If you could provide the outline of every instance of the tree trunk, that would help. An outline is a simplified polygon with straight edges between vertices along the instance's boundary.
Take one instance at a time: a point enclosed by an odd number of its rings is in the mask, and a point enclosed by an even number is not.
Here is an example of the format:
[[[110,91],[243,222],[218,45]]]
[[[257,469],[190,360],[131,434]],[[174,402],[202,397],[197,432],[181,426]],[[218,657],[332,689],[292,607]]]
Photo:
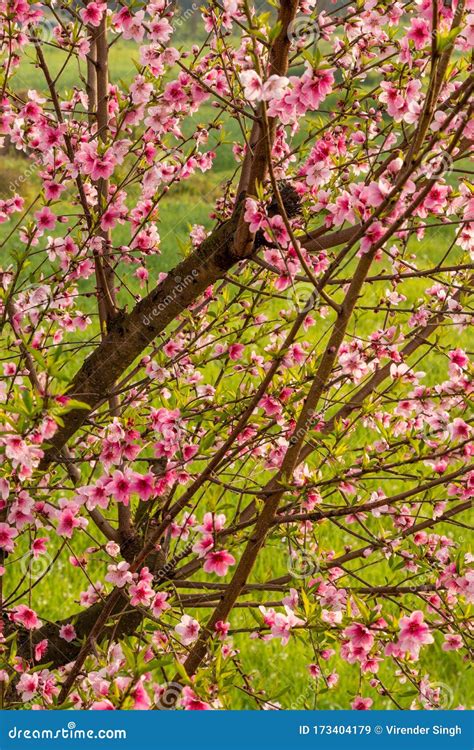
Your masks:
[[[169,273],[166,279],[136,305],[131,314],[119,313],[109,325],[109,331],[97,348],[86,360],[76,375],[66,395],[88,404],[88,408],[75,408],[68,413],[64,421],[64,427],[60,427],[50,442],[52,447],[47,450],[39,468],[45,470],[52,461],[61,461],[61,450],[68,440],[81,426],[95,408],[113,395],[113,384],[164,328],[198,299],[208,287],[223,277],[238,260],[232,253],[233,236],[240,212],[238,208],[233,217],[223,224],[192,253]]]

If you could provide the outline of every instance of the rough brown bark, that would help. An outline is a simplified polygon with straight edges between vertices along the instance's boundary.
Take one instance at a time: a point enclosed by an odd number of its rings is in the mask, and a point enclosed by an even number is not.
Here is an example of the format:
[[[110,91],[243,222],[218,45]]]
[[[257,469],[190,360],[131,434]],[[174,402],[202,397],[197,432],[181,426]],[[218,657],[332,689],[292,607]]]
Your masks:
[[[39,469],[46,469],[51,462],[61,460],[60,451],[67,441],[82,425],[92,411],[112,394],[114,382],[166,326],[175,319],[203,293],[206,288],[225,275],[238,260],[231,252],[233,237],[240,209],[237,209],[233,217],[221,226],[195,251],[172,270],[165,279],[147,296],[141,300],[129,314],[120,313],[109,326],[109,332],[80,368],[66,394],[87,404],[89,408],[76,408],[68,412],[64,420],[64,427],[60,427],[51,441],[51,448],[46,451]]]
[[[86,610],[82,610],[78,615],[69,617],[56,623],[49,623],[38,630],[24,635],[20,640],[18,651],[18,655],[24,658],[30,658],[31,648],[30,642],[35,644],[47,637],[50,642],[50,649],[37,664],[52,664],[53,668],[63,666],[75,660],[81,650],[80,638],[85,639],[95,623],[100,617],[103,610],[104,604],[100,602]],[[99,640],[102,641],[113,634],[114,639],[134,634],[143,618],[143,613],[137,609],[132,610],[128,609],[114,626],[107,626],[102,632]],[[419,531],[448,520],[470,508],[472,504],[469,500],[449,509],[440,517],[436,519],[427,519],[405,530],[401,536],[406,537]],[[327,568],[330,569],[363,556],[368,547],[362,547],[335,558],[327,563]],[[59,638],[59,630],[62,625],[73,622],[79,638],[70,644]],[[287,575],[275,581],[266,590],[272,590],[276,585],[285,586],[291,581],[291,576]],[[124,610],[126,604],[125,599],[121,597],[112,610],[111,615],[117,614]],[[258,589],[265,590],[263,586],[249,586],[248,590]],[[247,589],[243,588],[241,593]]]
[[[80,643],[86,639],[95,623],[103,610],[104,602],[98,602],[89,608],[80,612],[77,616],[71,616],[58,622],[51,622],[34,631],[21,631],[18,641],[18,655],[25,659],[32,660],[34,646],[44,639],[48,639],[48,649],[44,656],[38,663],[53,663],[55,668],[65,665],[75,660],[80,649]],[[135,632],[144,616],[139,610],[130,607],[126,598],[122,594],[117,600],[110,614],[111,618],[123,612],[115,624],[110,625],[103,629],[102,637],[104,640],[113,633],[116,640]],[[73,623],[77,636],[74,641],[68,642],[59,636],[61,625]]]
[[[285,481],[292,476],[297,465],[302,446],[313,417],[314,411],[319,401],[332,368],[362,286],[370,268],[376,251],[376,246],[360,260],[331,336],[314,378],[313,382],[297,422],[293,436],[278,474],[267,486],[266,490],[276,490],[268,497],[256,522],[255,527],[242,555],[227,590],[190,653],[184,664],[184,668],[189,676],[194,676],[207,653],[208,644],[214,633],[216,623],[221,620],[225,621],[244,587],[278,510],[281,498],[285,490]]]
[[[243,223],[243,193],[230,220],[221,225],[202,243],[200,247],[174,269],[149,295],[139,302],[130,314],[118,313],[114,319],[108,321],[108,334],[94,352],[90,355],[76,375],[66,394],[87,404],[88,408],[74,409],[66,415],[63,426],[56,432],[39,468],[46,469],[52,461],[61,461],[61,449],[86,420],[89,414],[105,399],[110,398],[114,383],[143,350],[161,331],[204,292],[207,287],[223,277],[230,268],[240,260],[250,257],[254,249],[247,225]],[[298,0],[282,0],[279,7],[280,32],[274,42],[270,54],[269,74],[284,75],[287,70],[290,44],[288,29],[296,14]],[[257,138],[251,161],[248,189],[249,194],[254,193],[256,184],[265,178],[268,160],[265,139]],[[277,123],[272,119],[269,124],[270,132],[267,138],[271,150]],[[105,97],[98,89],[98,113]],[[98,59],[100,55],[99,42],[105,43],[105,36],[99,36],[97,53]],[[101,71],[98,67],[98,88]]]

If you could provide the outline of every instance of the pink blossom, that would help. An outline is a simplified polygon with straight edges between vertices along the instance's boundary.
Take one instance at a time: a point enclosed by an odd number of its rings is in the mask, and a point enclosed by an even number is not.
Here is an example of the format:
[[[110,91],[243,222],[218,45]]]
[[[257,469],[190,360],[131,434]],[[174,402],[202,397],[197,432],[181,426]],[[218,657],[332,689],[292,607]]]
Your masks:
[[[218,550],[207,554],[203,568],[204,571],[208,573],[214,573],[219,576],[226,576],[229,566],[235,565],[235,558],[225,550]]]
[[[131,693],[133,700],[133,710],[148,710],[151,705],[151,700],[146,691],[142,681],[139,681]]]
[[[398,644],[399,648],[404,652],[408,652],[413,658],[418,658],[419,650],[422,645],[433,643],[434,639],[430,632],[429,628],[424,621],[424,615],[420,610],[416,610],[409,616],[402,617],[400,621],[400,628]]]
[[[365,254],[371,249],[373,245],[377,244],[384,235],[384,230],[382,224],[378,221],[374,221],[371,225],[365,232],[364,236],[361,241],[360,250],[361,254]]]
[[[182,449],[182,452],[183,458],[186,462],[191,460],[198,452],[200,448],[196,445],[184,445]]]
[[[69,642],[75,640],[77,636],[74,626],[70,623],[63,625],[60,629],[59,633],[60,637]]]
[[[448,633],[444,635],[444,642],[442,646],[443,651],[450,651],[457,650],[461,648],[463,644],[462,636],[458,634]]]
[[[7,552],[13,552],[16,544],[12,541],[17,535],[18,533],[16,529],[6,523],[1,522],[0,525],[0,548],[5,550]]]
[[[112,175],[118,160],[110,148],[106,153],[99,154],[94,143],[82,144],[78,151],[77,160],[83,170],[86,174],[90,175],[93,180],[108,179]]]
[[[46,205],[41,210],[36,212],[34,215],[37,222],[38,229],[42,231],[46,229],[54,229],[57,219],[56,217]]]
[[[247,100],[251,102],[261,100],[263,91],[262,82],[258,74],[253,70],[247,70],[240,73],[240,79],[244,89],[244,95]]]
[[[94,584],[90,584],[86,591],[81,592],[80,597],[80,602],[83,607],[89,607],[95,603],[100,599],[100,595],[104,592],[104,587],[101,582],[97,582]]]
[[[215,630],[219,638],[222,640],[227,636],[230,627],[230,623],[220,620],[216,622],[215,629]]]
[[[263,210],[255,200],[251,198],[247,198],[245,205],[244,220],[249,224],[249,228],[252,233],[256,233],[260,229],[267,224],[267,218],[265,213]]]
[[[135,77],[133,84],[132,83],[130,87],[130,91],[132,95],[132,101],[136,104],[142,104],[148,102],[150,96],[153,89],[153,85],[145,80],[143,75],[139,75]]]
[[[90,709],[93,710],[115,710],[115,708],[109,700],[105,699],[100,701],[96,701],[92,703]]]
[[[417,50],[422,48],[431,40],[431,31],[427,21],[421,18],[412,18],[411,21],[410,29],[407,35],[408,39],[413,41]]]
[[[39,674],[36,672],[30,674],[26,673],[22,674],[16,686],[16,690],[21,696],[22,701],[26,702],[30,700],[36,693],[38,689],[39,683]]]
[[[471,430],[470,426],[466,422],[460,418],[456,418],[448,427],[452,440],[466,440],[470,437]]]
[[[289,642],[291,628],[299,625],[303,625],[304,621],[297,617],[289,607],[285,605],[285,614],[280,613],[276,613],[273,618],[273,621],[271,625],[271,635],[275,638],[280,638],[282,646],[284,646]]]
[[[117,557],[120,552],[120,547],[118,543],[117,542],[109,541],[105,546],[106,552],[112,557]]]
[[[351,704],[352,710],[369,710],[373,704],[373,700],[370,698],[364,698],[358,695]]]
[[[456,582],[459,589],[462,594],[465,598],[468,603],[474,603],[474,570],[470,569],[465,572],[464,576],[458,578]]]
[[[78,508],[74,506],[75,507],[66,507],[60,514],[57,529],[58,535],[70,538],[72,537],[74,529],[83,525],[81,519],[77,518]]]
[[[463,350],[458,348],[450,351],[448,355],[451,363],[461,368],[461,369],[465,369],[469,363],[469,359],[466,354]]]
[[[88,2],[85,8],[80,10],[80,15],[84,23],[90,25],[94,27],[98,27],[105,11],[107,6],[106,3],[96,2],[93,0],[92,2]]]
[[[24,604],[20,604],[14,608],[10,614],[10,620],[15,623],[19,624],[30,630],[41,628],[41,623],[35,611]]]
[[[202,531],[203,534],[214,534],[219,531],[222,531],[225,525],[226,519],[225,513],[208,513],[210,512],[204,514],[201,525],[197,527],[198,531]]]
[[[172,34],[173,29],[168,19],[164,18],[158,18],[154,19],[150,25],[150,38],[154,41],[162,43],[168,42]]]
[[[267,101],[281,99],[287,89],[290,80],[284,76],[280,76],[273,74],[264,82],[261,94],[262,100]]]
[[[294,611],[298,605],[299,597],[297,590],[293,588],[290,588],[290,594],[282,599],[282,603],[289,608]]]
[[[373,655],[374,656],[369,656],[361,661],[361,669],[363,673],[369,673],[376,674],[379,669],[379,663],[383,661],[383,659],[377,656]]]
[[[335,687],[337,684],[339,680],[339,674],[335,672],[331,673],[327,676],[327,684],[329,688]]]
[[[214,540],[212,534],[205,534],[199,539],[195,542],[191,550],[201,558],[206,556],[207,553],[213,548],[214,544]]]
[[[166,610],[170,609],[170,605],[167,601],[169,594],[166,592],[157,592],[151,606],[154,617],[159,618]]]
[[[187,646],[193,643],[197,640],[200,628],[199,624],[195,619],[188,615],[183,615],[179,624],[175,626],[175,631],[180,638],[181,643],[185,646]]]
[[[194,691],[188,686],[184,686],[182,692],[182,696],[180,700],[182,707],[186,710],[211,710],[211,706],[207,703],[198,698]]]
[[[290,236],[287,230],[286,225],[283,219],[279,214],[270,219],[268,228],[265,232],[265,236],[269,241],[273,241],[282,247],[287,247],[290,241]]]
[[[107,486],[107,492],[113,495],[118,502],[122,503],[126,506],[128,506],[132,489],[132,482],[131,477],[126,473],[119,470],[114,472]]]
[[[140,580],[137,582],[131,584],[129,588],[130,598],[130,602],[132,606],[149,606],[154,594],[153,590],[150,586],[148,580]]]
[[[105,580],[120,588],[124,587],[127,584],[132,582],[133,578],[132,574],[129,570],[130,566],[127,562],[122,561],[115,565],[108,565],[108,572],[105,577]]]
[[[359,623],[354,623],[348,627],[343,631],[343,635],[350,640],[353,647],[357,648],[361,648],[365,651],[369,651],[371,649],[374,642],[374,638],[370,631],[364,626]]]
[[[148,473],[146,474],[135,474],[130,486],[131,491],[137,493],[141,501],[148,501],[154,492],[154,477],[152,473]]]
[[[32,553],[34,558],[38,558],[40,555],[45,553],[47,549],[46,544],[49,540],[45,537],[38,537],[33,540],[31,547]]]
[[[230,359],[236,361],[241,359],[243,352],[245,348],[244,345],[236,343],[229,346],[228,353]]]
[[[35,645],[34,652],[34,658],[36,662],[41,661],[43,657],[46,653],[48,649],[48,639],[44,639]]]
[[[278,401],[274,398],[270,396],[264,396],[259,403],[259,407],[262,408],[267,416],[272,417],[279,416],[282,411],[281,406]]]
[[[46,200],[57,200],[66,187],[58,183],[52,182],[46,182],[44,186]]]

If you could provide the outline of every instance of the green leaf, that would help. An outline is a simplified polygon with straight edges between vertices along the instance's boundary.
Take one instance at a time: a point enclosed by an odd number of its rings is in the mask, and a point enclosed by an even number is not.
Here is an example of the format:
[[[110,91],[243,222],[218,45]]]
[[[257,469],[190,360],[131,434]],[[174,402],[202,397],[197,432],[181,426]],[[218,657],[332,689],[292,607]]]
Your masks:
[[[190,683],[190,679],[185,669],[183,664],[182,664],[177,660],[175,660],[175,664],[177,672],[179,673],[186,685]]]
[[[90,409],[90,405],[82,401],[75,399],[70,399],[65,405],[65,406],[61,408],[61,413],[66,413],[74,409],[83,409],[88,410]]]
[[[249,608],[249,612],[251,616],[257,624],[260,627],[262,623],[261,616],[262,615],[258,614],[257,613],[253,608]]]
[[[272,42],[276,39],[281,32],[282,28],[282,25],[280,21],[278,21],[273,28],[271,28],[269,35],[269,41]]]
[[[301,595],[303,603],[305,615],[309,618],[314,610],[314,606],[311,603],[305,591],[301,590]]]
[[[33,414],[34,408],[33,401],[31,392],[28,390],[26,390],[22,392],[22,399],[26,409],[29,414]]]
[[[447,48],[453,44],[460,31],[462,27],[458,26],[446,33],[438,31],[436,35],[436,44],[438,52],[442,52]]]

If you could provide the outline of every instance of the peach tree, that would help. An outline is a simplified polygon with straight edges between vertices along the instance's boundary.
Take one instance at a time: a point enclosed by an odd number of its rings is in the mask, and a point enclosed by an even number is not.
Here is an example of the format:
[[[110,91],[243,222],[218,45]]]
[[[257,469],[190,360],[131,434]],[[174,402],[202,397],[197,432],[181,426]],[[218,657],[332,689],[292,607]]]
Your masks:
[[[2,81],[0,128],[2,145],[20,166],[0,201],[2,351],[0,465],[1,640],[0,697],[2,707],[109,709],[310,708],[442,708],[458,706],[469,692],[446,682],[444,664],[467,680],[473,649],[474,559],[467,547],[474,480],[472,430],[472,313],[474,186],[472,181],[474,0],[359,0],[323,4],[310,0],[281,0],[258,7],[245,0],[214,0],[192,9],[199,19],[196,41],[183,34],[186,19],[171,1],[97,2],[0,0]],[[168,204],[205,174],[213,188],[207,219],[188,228],[184,245],[163,223]],[[296,662],[304,667],[297,705],[275,683],[293,682]],[[130,60],[127,79],[115,72],[116,49]],[[184,210],[174,220],[187,223]]]

